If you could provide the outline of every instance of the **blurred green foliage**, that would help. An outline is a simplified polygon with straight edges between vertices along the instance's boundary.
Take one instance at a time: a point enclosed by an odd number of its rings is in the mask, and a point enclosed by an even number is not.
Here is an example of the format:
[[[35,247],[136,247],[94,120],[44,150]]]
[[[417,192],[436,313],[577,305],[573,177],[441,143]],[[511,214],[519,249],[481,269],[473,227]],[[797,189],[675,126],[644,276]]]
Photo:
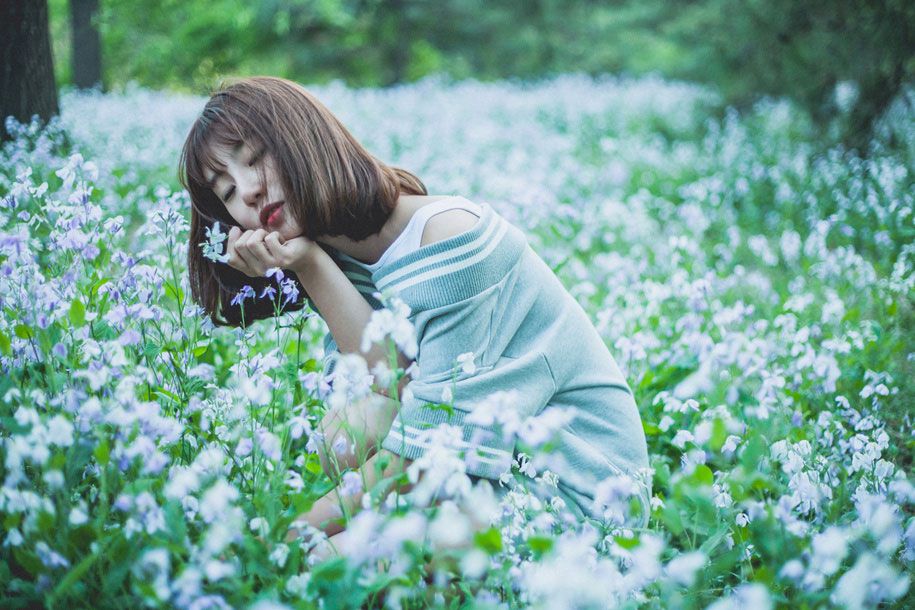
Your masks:
[[[351,86],[386,86],[415,80],[432,73],[485,80],[511,78],[535,79],[565,72],[641,74],[656,71],[667,77],[710,83],[722,91],[726,103],[744,109],[764,95],[786,95],[803,104],[825,135],[858,147],[869,139],[874,122],[915,74],[915,4],[907,0],[742,0],[494,0],[260,0],[102,0],[99,26],[102,34],[105,83],[109,88],[133,80],[150,87],[206,92],[221,75],[273,74],[313,84],[339,78]],[[50,0],[53,36],[59,84],[70,82],[67,0]]]

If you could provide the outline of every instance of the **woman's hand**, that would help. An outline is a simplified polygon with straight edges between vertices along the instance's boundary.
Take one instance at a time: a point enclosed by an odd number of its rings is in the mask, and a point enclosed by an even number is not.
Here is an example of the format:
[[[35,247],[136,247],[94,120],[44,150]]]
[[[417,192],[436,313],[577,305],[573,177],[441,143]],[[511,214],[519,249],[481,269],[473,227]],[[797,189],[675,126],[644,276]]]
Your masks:
[[[311,256],[319,246],[313,241],[303,236],[284,241],[278,232],[268,232],[263,229],[243,231],[237,226],[231,228],[228,234],[227,244],[228,264],[250,277],[264,277],[268,269],[276,267],[296,271],[303,270],[308,264]]]

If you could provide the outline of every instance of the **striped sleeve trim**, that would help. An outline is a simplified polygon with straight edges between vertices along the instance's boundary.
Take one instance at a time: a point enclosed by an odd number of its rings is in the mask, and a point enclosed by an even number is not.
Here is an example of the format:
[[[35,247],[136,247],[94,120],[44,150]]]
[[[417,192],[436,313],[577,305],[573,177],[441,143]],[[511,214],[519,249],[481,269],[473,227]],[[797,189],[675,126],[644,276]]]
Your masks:
[[[423,311],[461,301],[479,294],[503,280],[513,272],[528,246],[525,235],[496,213],[488,203],[483,202],[481,216],[477,223],[468,231],[425,246],[375,271],[371,277],[379,292],[399,295],[413,311]]]
[[[391,289],[397,292],[406,290],[422,282],[463,270],[484,259],[494,251],[507,231],[507,223],[501,221],[490,224],[484,234],[469,244],[452,252],[439,254],[414,266],[414,270],[420,272],[409,274],[397,273],[378,281],[379,290]]]
[[[411,277],[428,271],[433,268],[466,258],[485,247],[499,228],[499,219],[488,204],[483,204],[481,216],[473,226],[464,232],[450,238],[424,246],[411,253],[376,271],[374,279],[380,290],[388,286],[398,286]]]
[[[513,439],[505,440],[493,430],[481,427],[466,421],[467,412],[455,407],[450,413],[442,409],[434,409],[420,399],[405,399],[401,405],[400,410],[382,444],[383,448],[408,459],[414,460],[422,457],[431,446],[424,432],[441,424],[447,424],[460,427],[462,440],[454,447],[463,457],[466,467],[466,473],[485,478],[496,479],[504,472],[511,469],[514,447]]]
[[[478,461],[489,466],[498,466],[511,463],[512,452],[504,450],[472,445],[469,441],[462,441],[455,446],[459,451],[475,450]],[[398,443],[402,442],[408,445],[424,450],[430,448],[432,443],[422,438],[422,429],[407,425],[401,425],[396,421],[389,432],[392,442]]]

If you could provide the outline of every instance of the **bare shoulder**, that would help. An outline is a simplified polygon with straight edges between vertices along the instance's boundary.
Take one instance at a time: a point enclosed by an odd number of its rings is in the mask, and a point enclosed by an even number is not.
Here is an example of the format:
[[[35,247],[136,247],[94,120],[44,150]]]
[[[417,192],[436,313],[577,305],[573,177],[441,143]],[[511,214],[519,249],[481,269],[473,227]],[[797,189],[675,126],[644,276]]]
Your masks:
[[[460,209],[451,209],[436,214],[430,217],[425,225],[421,240],[421,246],[423,246],[443,240],[465,232],[473,228],[478,220],[478,216],[468,210]]]

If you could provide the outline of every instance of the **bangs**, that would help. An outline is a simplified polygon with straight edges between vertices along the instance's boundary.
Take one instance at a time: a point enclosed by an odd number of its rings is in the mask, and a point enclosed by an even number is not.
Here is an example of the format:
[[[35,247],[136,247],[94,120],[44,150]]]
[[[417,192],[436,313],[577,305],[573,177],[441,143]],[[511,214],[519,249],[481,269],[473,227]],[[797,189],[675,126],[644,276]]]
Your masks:
[[[206,179],[206,170],[215,173],[225,172],[226,167],[218,161],[214,149],[218,147],[225,147],[231,149],[244,141],[243,136],[223,121],[208,122],[206,115],[202,115],[194,125],[188,137],[185,149],[184,168],[189,181],[203,188],[212,190]]]
[[[207,180],[208,171],[214,174],[223,172],[227,169],[217,158],[215,151],[216,147],[232,149],[246,140],[238,124],[219,108],[208,105],[192,126],[184,145],[179,162],[179,180],[190,195],[192,208],[210,224],[218,221],[226,225],[232,226],[236,224]]]

